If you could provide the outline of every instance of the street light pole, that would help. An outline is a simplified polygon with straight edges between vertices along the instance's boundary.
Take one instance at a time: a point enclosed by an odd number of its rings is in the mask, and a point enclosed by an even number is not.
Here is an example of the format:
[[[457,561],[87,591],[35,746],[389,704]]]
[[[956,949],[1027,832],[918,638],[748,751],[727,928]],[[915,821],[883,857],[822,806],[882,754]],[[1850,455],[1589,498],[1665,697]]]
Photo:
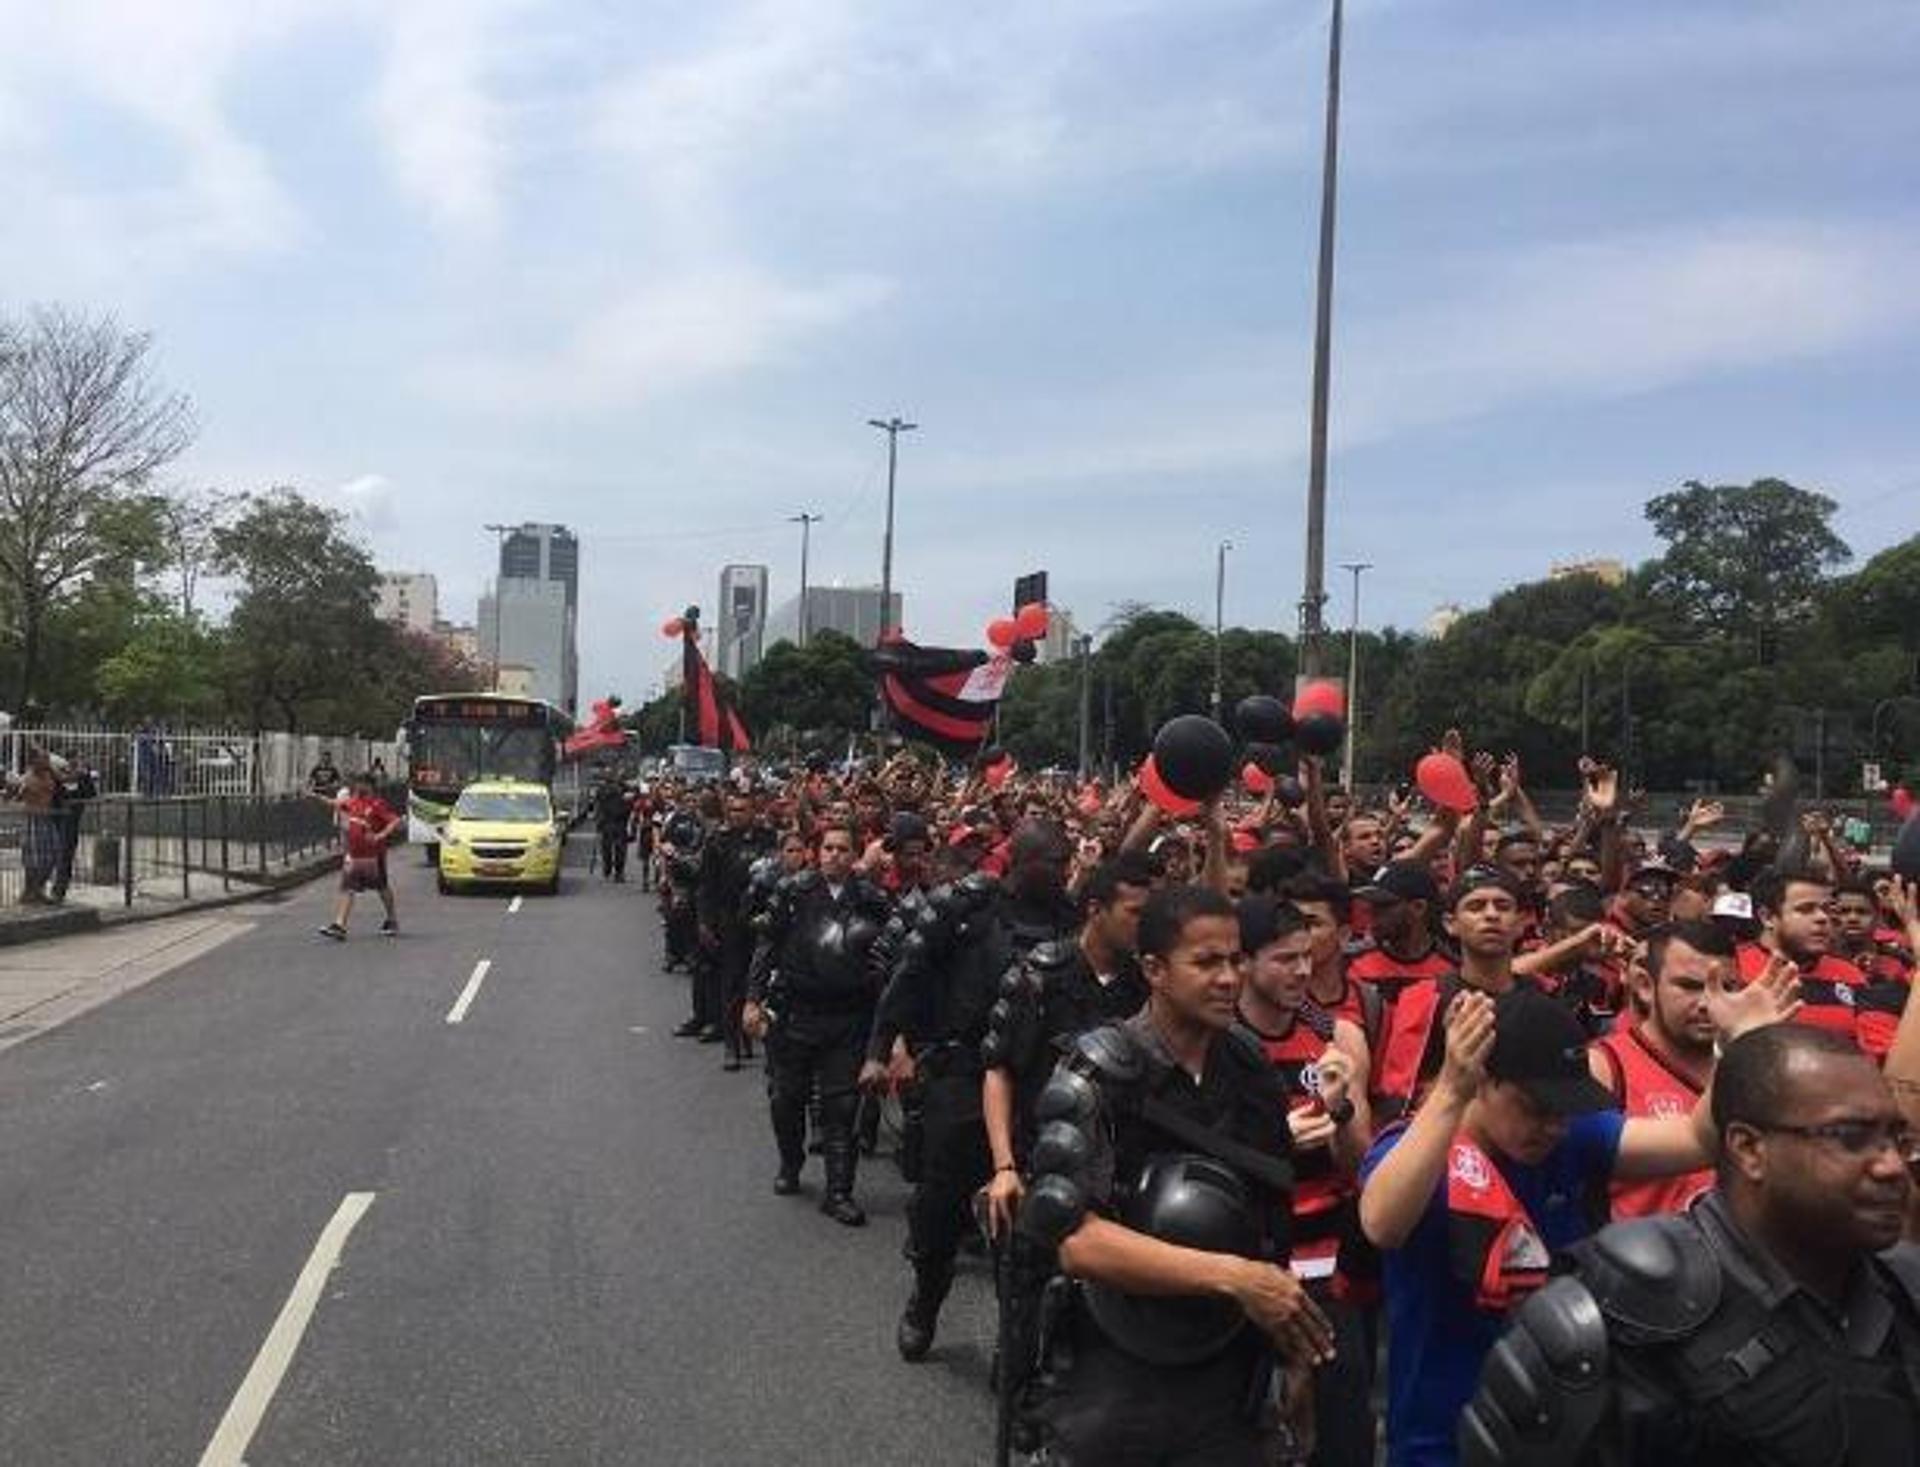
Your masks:
[[[808,597],[809,585],[809,558],[811,525],[821,521],[822,515],[806,512],[802,512],[789,517],[789,522],[800,524],[802,531],[799,588],[798,629],[799,647],[805,648],[809,639],[810,621]]]
[[[1221,540],[1217,548],[1213,673],[1211,696],[1211,712],[1216,723],[1220,720],[1223,700],[1223,638],[1224,592],[1227,552],[1233,548],[1231,540]]]
[[[1308,677],[1321,675],[1324,626],[1325,515],[1332,299],[1337,189],[1338,131],[1343,0],[1332,0],[1328,61],[1321,208],[1316,285],[1316,322],[1314,343],[1305,572],[1300,610],[1301,668]]]
[[[1078,774],[1083,781],[1088,777],[1091,765],[1091,657],[1092,634],[1082,634],[1077,639],[1077,648],[1080,664],[1078,749]]]
[[[917,430],[918,424],[904,421],[896,415],[886,420],[870,419],[869,424],[888,435],[888,477],[885,525],[883,543],[882,590],[880,613],[880,640],[885,641],[891,629],[891,604],[896,475],[897,471],[897,446],[899,433]]]
[[[495,604],[493,622],[493,660],[492,679],[494,692],[500,691],[501,669],[503,660],[501,643],[502,631],[502,580],[501,567],[504,557],[504,538],[514,527],[509,525],[489,523],[482,527],[496,534],[496,563],[494,581]]]
[[[1360,579],[1363,572],[1372,568],[1372,563],[1342,563],[1341,568],[1351,573],[1353,582],[1346,698],[1347,710],[1347,725],[1342,778],[1343,785],[1350,793],[1354,789],[1356,733],[1359,722],[1358,687],[1358,645],[1357,641],[1360,601]]]

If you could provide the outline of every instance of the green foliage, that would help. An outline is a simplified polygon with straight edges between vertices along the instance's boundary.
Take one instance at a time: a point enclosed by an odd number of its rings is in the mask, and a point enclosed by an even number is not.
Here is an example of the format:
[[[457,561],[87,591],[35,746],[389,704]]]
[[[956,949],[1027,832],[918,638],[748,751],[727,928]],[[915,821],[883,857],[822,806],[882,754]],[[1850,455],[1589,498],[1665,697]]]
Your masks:
[[[760,749],[782,753],[798,747],[842,743],[851,731],[866,729],[877,692],[862,649],[851,639],[830,629],[812,633],[805,648],[783,640],[767,649],[758,663],[739,681],[737,703]]]

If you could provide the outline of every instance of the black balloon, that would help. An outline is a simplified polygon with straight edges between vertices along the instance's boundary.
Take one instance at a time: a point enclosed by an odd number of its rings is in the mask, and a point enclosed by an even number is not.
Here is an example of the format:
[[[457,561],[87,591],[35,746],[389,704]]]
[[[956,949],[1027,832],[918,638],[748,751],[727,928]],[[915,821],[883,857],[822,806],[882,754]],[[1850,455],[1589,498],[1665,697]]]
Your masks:
[[[1170,791],[1184,799],[1204,801],[1212,798],[1227,787],[1235,775],[1233,741],[1220,725],[1201,715],[1184,715],[1171,720],[1158,730],[1152,751],[1155,767]]]
[[[1294,725],[1290,712],[1277,696],[1255,694],[1244,699],[1236,706],[1234,718],[1235,725],[1242,739],[1252,744],[1276,745],[1285,743],[1293,735]]]
[[[1907,819],[1897,839],[1892,852],[1891,865],[1895,873],[1911,881],[1920,881],[1920,814],[1914,814]]]
[[[1255,742],[1248,744],[1245,751],[1247,759],[1268,775],[1278,776],[1288,768],[1288,757],[1283,749],[1271,743]]]
[[[1020,640],[1015,643],[1011,650],[1012,657],[1015,662],[1022,665],[1031,664],[1037,660],[1037,646],[1032,640]]]
[[[1315,713],[1299,721],[1295,727],[1294,741],[1303,752],[1317,756],[1328,756],[1340,749],[1345,736],[1345,721],[1338,716],[1328,713]]]
[[[1291,775],[1277,777],[1275,784],[1275,797],[1281,804],[1290,809],[1298,808],[1306,802],[1306,792],[1299,779]]]

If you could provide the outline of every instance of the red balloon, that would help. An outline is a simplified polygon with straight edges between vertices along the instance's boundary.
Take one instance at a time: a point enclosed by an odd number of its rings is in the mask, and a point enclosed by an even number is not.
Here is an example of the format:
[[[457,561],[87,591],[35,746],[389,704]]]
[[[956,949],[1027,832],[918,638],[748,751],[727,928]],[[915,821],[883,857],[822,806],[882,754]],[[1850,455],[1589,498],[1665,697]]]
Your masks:
[[[662,635],[669,638],[681,637],[686,629],[683,619],[677,617],[669,620],[662,627]]]
[[[1462,813],[1472,812],[1479,804],[1478,792],[1466,767],[1458,758],[1436,750],[1424,756],[1415,767],[1415,779],[1420,792],[1437,807]]]
[[[1166,814],[1177,817],[1185,817],[1198,813],[1202,807],[1202,802],[1181,797],[1167,786],[1155,766],[1150,755],[1140,768],[1138,784],[1151,802]]]
[[[1903,822],[1912,816],[1916,809],[1920,807],[1911,791],[1906,786],[1898,786],[1891,791],[1890,798],[1891,808],[1895,818]]]
[[[1326,714],[1345,719],[1344,692],[1339,684],[1331,681],[1321,680],[1305,684],[1296,695],[1292,715],[1297,723],[1315,714]]]
[[[1002,650],[1009,649],[1020,637],[1018,626],[1014,618],[997,618],[989,623],[986,634],[991,645]]]
[[[1019,639],[1033,641],[1041,640],[1046,636],[1050,623],[1050,614],[1047,606],[1041,602],[1034,602],[1020,607],[1014,619]]]
[[[1255,762],[1249,761],[1243,768],[1241,775],[1242,782],[1247,791],[1255,795],[1264,796],[1274,789],[1274,777]]]

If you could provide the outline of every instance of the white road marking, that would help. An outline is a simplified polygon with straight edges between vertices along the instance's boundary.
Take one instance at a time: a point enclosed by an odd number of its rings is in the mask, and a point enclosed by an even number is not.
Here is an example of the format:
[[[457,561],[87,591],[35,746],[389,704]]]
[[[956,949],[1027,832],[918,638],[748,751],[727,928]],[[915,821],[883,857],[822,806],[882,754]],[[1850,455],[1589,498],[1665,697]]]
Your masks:
[[[523,894],[516,894],[512,899],[508,908],[508,914],[518,913],[521,909],[523,901]]]
[[[329,1274],[336,1268],[350,1233],[374,1201],[374,1192],[348,1193],[323,1230],[282,1309],[201,1458],[199,1467],[242,1467],[244,1454],[287,1370],[314,1313]]]
[[[458,1024],[462,1022],[491,966],[491,959],[482,959],[477,962],[468,981],[444,1021],[448,1024]]]

